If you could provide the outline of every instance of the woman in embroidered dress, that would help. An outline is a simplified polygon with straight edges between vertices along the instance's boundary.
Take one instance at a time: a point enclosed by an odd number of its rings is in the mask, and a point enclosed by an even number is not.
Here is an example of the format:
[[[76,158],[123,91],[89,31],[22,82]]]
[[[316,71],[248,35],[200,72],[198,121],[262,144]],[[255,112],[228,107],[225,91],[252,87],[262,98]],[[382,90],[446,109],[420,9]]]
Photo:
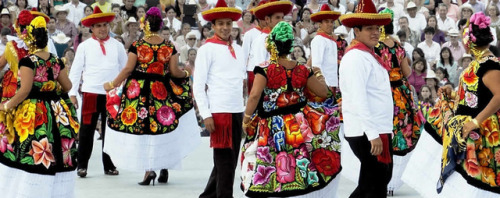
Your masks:
[[[269,36],[267,41],[271,54],[271,63],[265,67],[257,67],[254,71],[256,75],[253,88],[248,100],[243,121],[243,126],[247,134],[242,151],[242,186],[246,196],[252,197],[287,196],[304,195],[321,197],[330,196],[335,193],[338,182],[337,175],[340,171],[340,148],[338,132],[339,119],[328,119],[335,116],[328,114],[335,111],[333,106],[329,108],[330,112],[318,112],[312,107],[306,105],[307,101],[304,91],[305,87],[319,97],[326,98],[328,90],[325,83],[319,81],[310,69],[286,58],[291,52],[294,37],[292,28],[287,22],[280,22],[273,29]],[[255,111],[255,116],[250,117]]]
[[[392,67],[389,73],[389,77],[391,84],[394,104],[393,133],[392,141],[393,149],[393,172],[391,181],[388,185],[388,193],[391,197],[394,191],[398,190],[404,183],[399,179],[404,170],[413,150],[417,143],[421,133],[421,126],[423,125],[424,119],[421,111],[417,108],[417,104],[413,100],[413,89],[410,85],[407,79],[411,73],[411,69],[408,62],[405,51],[399,42],[391,36],[393,33],[393,24],[392,22],[384,27],[385,34],[381,34],[379,45],[375,47],[375,53],[381,56],[386,63]],[[380,13],[389,13],[393,16],[393,11],[387,8]]]
[[[471,51],[475,58],[462,73],[459,82],[457,94],[452,93],[452,87],[448,86],[441,89],[441,99],[431,111],[428,120],[432,124],[429,132],[438,142],[429,141],[422,150],[427,150],[426,153],[443,151],[441,156],[419,155],[421,163],[417,166],[424,166],[428,172],[422,172],[405,175],[403,179],[411,182],[407,183],[426,197],[484,197],[491,198],[500,196],[500,141],[497,137],[499,130],[500,104],[500,62],[488,49],[493,38],[489,27],[490,19],[480,12],[470,17],[470,24],[464,32],[464,45]],[[429,182],[416,182],[409,179],[413,177],[419,179],[434,179]],[[446,108],[438,107],[438,103],[447,103]],[[436,186],[433,181],[437,181],[437,193],[432,187]],[[423,185],[421,183],[431,183]]]
[[[181,71],[178,67],[178,55],[173,43],[162,38],[158,32],[162,29],[163,23],[161,17],[161,11],[154,6],[146,12],[146,17],[141,20],[141,25],[145,33],[145,38],[134,42],[129,49],[129,58],[126,66],[114,80],[103,85],[105,90],[110,90],[125,81],[118,111],[114,113],[110,112],[108,119],[108,126],[112,131],[105,140],[106,150],[113,158],[115,163],[124,168],[137,171],[146,171],[144,179],[139,185],[148,185],[157,178],[154,170],[161,170],[158,182],[165,184],[168,180],[168,168],[179,168],[180,162],[200,142],[199,131],[194,111],[189,83],[190,70]]]
[[[75,109],[66,93],[72,86],[68,76],[68,72],[62,61],[53,54],[45,51],[48,41],[48,37],[45,19],[41,17],[36,17],[27,28],[27,40],[30,45],[30,54],[19,61],[20,88],[18,92],[9,100],[0,105],[0,160],[0,190],[3,197],[73,197],[76,162],[75,154],[77,150],[74,141],[79,130],[79,126]],[[64,95],[57,89],[57,84],[60,84]]]

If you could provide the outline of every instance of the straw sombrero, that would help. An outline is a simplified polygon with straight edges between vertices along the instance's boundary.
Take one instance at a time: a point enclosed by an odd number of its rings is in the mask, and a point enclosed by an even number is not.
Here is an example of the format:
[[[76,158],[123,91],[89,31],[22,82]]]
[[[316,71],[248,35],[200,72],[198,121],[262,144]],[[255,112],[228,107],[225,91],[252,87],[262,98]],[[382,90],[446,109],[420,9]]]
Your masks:
[[[377,25],[382,26],[391,23],[391,15],[387,13],[379,14],[376,9],[374,4],[373,4],[372,0],[361,0],[358,4],[354,12],[354,13],[344,15],[340,16],[340,20],[343,25],[347,27],[361,26],[370,25]]]
[[[320,22],[326,19],[329,19],[336,20],[340,17],[341,13],[340,12],[332,11],[328,5],[327,4],[323,4],[320,11],[315,13],[310,16],[310,19],[314,22]]]
[[[37,8],[31,8],[33,9],[29,12],[33,15],[33,18],[37,18],[35,17],[40,16],[44,17],[44,18],[47,24],[50,20],[50,17],[44,13],[38,11]]]
[[[255,16],[260,20],[264,20],[266,16],[268,16],[274,13],[281,12],[285,15],[289,14],[292,10],[293,6],[292,2],[288,1],[270,0],[263,3],[260,3],[259,6],[255,7],[252,11]]]
[[[215,7],[209,10],[202,12],[202,14],[203,18],[207,21],[212,21],[216,19],[229,18],[233,21],[237,21],[241,18],[242,12],[242,11],[236,8],[228,7],[227,6],[226,2],[223,0],[218,0],[218,1]]]
[[[82,25],[89,27],[97,23],[106,22],[112,22],[115,17],[115,13],[103,13],[97,5],[94,9],[93,15],[92,13],[91,15],[84,17],[81,21]]]

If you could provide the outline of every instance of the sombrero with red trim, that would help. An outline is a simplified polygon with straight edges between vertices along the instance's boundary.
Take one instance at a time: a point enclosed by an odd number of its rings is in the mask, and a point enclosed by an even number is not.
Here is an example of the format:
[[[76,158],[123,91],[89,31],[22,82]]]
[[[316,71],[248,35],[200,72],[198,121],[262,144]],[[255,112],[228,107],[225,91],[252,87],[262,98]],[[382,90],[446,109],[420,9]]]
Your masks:
[[[327,4],[323,4],[320,11],[315,13],[310,16],[310,19],[314,22],[320,22],[326,19],[329,19],[336,20],[340,17],[341,13],[336,11],[332,11],[328,5]]]
[[[92,13],[91,15],[84,17],[81,21],[82,25],[89,27],[97,23],[106,22],[112,22],[115,17],[115,13],[103,13],[97,5],[94,9],[93,15]]]
[[[202,12],[202,14],[203,18],[207,21],[212,21],[216,19],[229,18],[233,21],[237,21],[241,18],[242,12],[242,11],[236,8],[228,7],[225,1],[223,0],[218,0],[218,1],[215,7],[209,10]]]
[[[259,3],[259,6],[258,6],[253,9],[252,10],[255,16],[260,20],[264,20],[266,16],[268,16],[274,13],[282,12],[285,15],[289,14],[292,10],[293,6],[292,2],[288,1],[270,0],[268,1],[263,3]]]
[[[47,24],[50,20],[50,17],[44,13],[38,11],[37,8],[31,8],[33,9],[29,12],[33,15],[33,18],[37,18],[35,17],[40,16],[44,17],[44,18]]]
[[[343,25],[349,27],[371,25],[377,25],[382,26],[391,23],[391,14],[387,13],[377,13],[375,6],[371,0],[361,0],[358,4],[354,12],[354,13],[344,15],[340,16],[340,20]]]

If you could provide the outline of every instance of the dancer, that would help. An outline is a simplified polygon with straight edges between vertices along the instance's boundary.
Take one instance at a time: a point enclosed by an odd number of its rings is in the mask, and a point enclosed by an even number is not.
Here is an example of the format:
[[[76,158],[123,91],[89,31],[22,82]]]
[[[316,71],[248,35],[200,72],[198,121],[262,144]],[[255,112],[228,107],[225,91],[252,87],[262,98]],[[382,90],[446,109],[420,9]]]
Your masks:
[[[373,49],[377,45],[380,34],[379,26],[389,24],[391,20],[391,14],[378,14],[372,0],[361,0],[354,13],[341,16],[340,20],[344,26],[353,28],[356,37],[348,48],[346,53],[342,59],[340,67],[340,88],[342,92],[342,110],[344,122],[344,135],[354,154],[361,162],[358,185],[350,197],[387,197],[387,186],[392,176],[392,145],[390,140],[393,127],[392,121],[394,110],[388,72],[391,68],[381,57],[374,53]]]
[[[89,27],[92,31],[92,39],[88,39],[79,45],[73,63],[69,76],[73,85],[69,95],[73,104],[77,104],[76,96],[79,91],[81,80],[83,80],[81,88],[83,94],[81,123],[82,127],[79,137],[78,158],[78,176],[82,177],[86,177],[87,173],[88,164],[92,151],[95,131],[99,115],[101,119],[102,138],[105,139],[106,114],[106,92],[102,86],[103,83],[111,81],[113,76],[116,76],[121,69],[126,65],[127,55],[122,43],[113,38],[109,38],[109,24],[115,17],[115,13],[102,13],[99,7],[95,7],[94,13],[82,19],[82,25]],[[108,154],[103,152],[102,157],[104,172],[107,175],[118,175],[119,173]],[[102,143],[104,147],[104,139]]]
[[[450,103],[455,105],[455,109],[450,116],[443,118],[444,123],[438,127],[437,135],[442,135],[442,158],[438,160],[432,160],[433,164],[425,164],[433,169],[441,164],[437,189],[438,196],[449,197],[498,197],[500,193],[497,180],[500,170],[497,164],[498,158],[496,154],[500,147],[498,138],[492,138],[499,131],[500,93],[500,62],[489,50],[489,44],[493,39],[490,29],[490,19],[481,12],[471,15],[469,23],[464,31],[464,46],[473,53],[474,59],[462,73],[459,82],[458,92],[454,93],[451,86],[440,89],[444,100],[449,99]],[[436,194],[436,190],[415,187],[413,181],[412,185],[419,193],[427,195]],[[427,156],[423,161],[434,156]],[[433,117],[436,115],[428,115]]]
[[[36,17],[26,28],[27,32],[26,39],[30,49],[30,54],[19,61],[20,88],[14,96],[0,105],[1,116],[0,121],[2,143],[0,161],[0,189],[4,197],[74,197],[74,171],[77,165],[75,156],[76,150],[75,137],[79,130],[79,126],[74,107],[68,97],[63,97],[71,87],[71,83],[67,75],[67,69],[60,59],[45,50],[49,39],[47,34],[46,23],[43,17]],[[57,90],[57,82],[61,85],[64,95]]]
[[[391,181],[388,186],[388,195],[393,197],[393,192],[399,189],[403,184],[400,178],[411,155],[411,151],[415,148],[417,142],[420,136],[424,120],[422,113],[418,108],[413,99],[413,89],[406,78],[411,75],[411,69],[404,50],[400,43],[392,36],[393,32],[393,23],[391,22],[383,27],[380,38],[379,45],[375,47],[375,53],[379,55],[385,63],[392,67],[389,73],[389,79],[391,83],[391,88],[393,96],[394,105],[393,132],[392,140],[393,150],[393,172]],[[379,13],[387,13],[391,14],[391,20],[394,15],[392,10],[386,8]]]
[[[243,126],[246,130],[247,134],[242,151],[242,187],[247,197],[292,196],[307,194],[312,197],[320,197],[335,196],[339,180],[337,176],[341,169],[340,162],[340,142],[338,134],[340,121],[336,107],[329,107],[328,111],[320,112],[307,105],[307,101],[304,91],[306,87],[313,93],[322,98],[327,98],[328,89],[325,83],[318,80],[318,75],[314,75],[313,71],[305,66],[287,59],[293,46],[294,37],[292,28],[287,22],[280,22],[273,29],[267,38],[267,45],[271,55],[270,64],[260,67],[256,67],[254,71],[256,74],[253,88],[250,94],[243,120]],[[326,112],[336,112],[336,116]],[[254,111],[256,115],[250,120]]]
[[[129,49],[129,58],[125,67],[114,80],[104,83],[103,87],[107,91],[119,86],[125,80],[125,85],[122,92],[126,95],[121,99],[120,107],[116,114],[108,115],[108,125],[111,131],[108,130],[105,146],[105,151],[114,157],[114,163],[123,168],[138,171],[146,170],[144,180],[139,185],[148,185],[157,178],[154,170],[161,169],[158,183],[168,183],[168,173],[167,168],[177,168],[184,157],[195,148],[200,141],[199,130],[197,126],[189,84],[190,71],[179,69],[177,65],[178,61],[178,54],[172,42],[161,37],[159,33],[163,26],[161,11],[153,6],[140,21],[145,37],[133,43]]]
[[[240,19],[241,15],[241,11],[235,8],[231,8],[227,6],[224,0],[219,0],[214,8],[203,12],[202,13],[204,19],[213,23],[213,27],[215,34],[212,38],[208,39],[204,45],[199,48],[195,63],[196,67],[194,75],[193,86],[193,92],[201,115],[204,120],[205,127],[210,133],[210,145],[213,149],[214,166],[211,174],[204,191],[199,198],[212,197],[232,197],[235,171],[240,147],[242,128],[242,113],[244,109],[243,94],[244,80],[246,77],[246,70],[243,52],[240,46],[232,43],[230,36],[232,28],[232,22]]]

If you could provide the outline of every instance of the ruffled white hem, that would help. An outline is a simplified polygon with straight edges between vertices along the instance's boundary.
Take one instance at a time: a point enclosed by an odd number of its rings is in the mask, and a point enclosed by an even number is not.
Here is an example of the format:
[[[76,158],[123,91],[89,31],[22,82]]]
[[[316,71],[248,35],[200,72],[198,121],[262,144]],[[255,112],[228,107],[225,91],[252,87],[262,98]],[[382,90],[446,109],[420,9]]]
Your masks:
[[[410,158],[413,153],[413,151],[409,153],[408,153],[404,156],[400,156],[394,155],[393,158],[393,169],[392,176],[391,180],[388,185],[388,190],[396,191],[400,188],[401,188],[404,183],[401,179],[401,177],[406,168]]]
[[[196,118],[194,108],[186,113],[180,118],[178,127],[172,132],[160,135],[137,135],[115,131],[106,126],[106,134],[104,151],[110,155],[115,165],[121,169],[125,169],[133,171],[144,171],[164,169],[180,169],[182,160],[199,145],[201,140],[200,133]]]
[[[10,198],[70,198],[74,197],[74,193],[76,173],[75,171],[56,173],[56,175],[45,175],[30,173],[19,169],[13,168],[0,164],[0,189],[1,197]]]
[[[328,185],[323,188],[319,190],[314,191],[304,195],[288,197],[291,198],[323,198],[328,197],[333,198],[337,198],[337,192],[340,179],[340,175],[337,175],[336,178],[331,181]]]
[[[421,195],[424,197],[471,197],[492,198],[496,198],[500,197],[499,194],[477,188],[467,183],[467,182],[462,176],[462,175],[456,172],[452,173],[445,183],[442,191],[439,195],[437,192],[437,183],[440,178],[442,150],[442,145],[435,141],[427,132],[423,131],[418,144],[414,150],[412,156],[409,161],[406,169],[403,174],[402,179],[405,183],[417,191]]]

